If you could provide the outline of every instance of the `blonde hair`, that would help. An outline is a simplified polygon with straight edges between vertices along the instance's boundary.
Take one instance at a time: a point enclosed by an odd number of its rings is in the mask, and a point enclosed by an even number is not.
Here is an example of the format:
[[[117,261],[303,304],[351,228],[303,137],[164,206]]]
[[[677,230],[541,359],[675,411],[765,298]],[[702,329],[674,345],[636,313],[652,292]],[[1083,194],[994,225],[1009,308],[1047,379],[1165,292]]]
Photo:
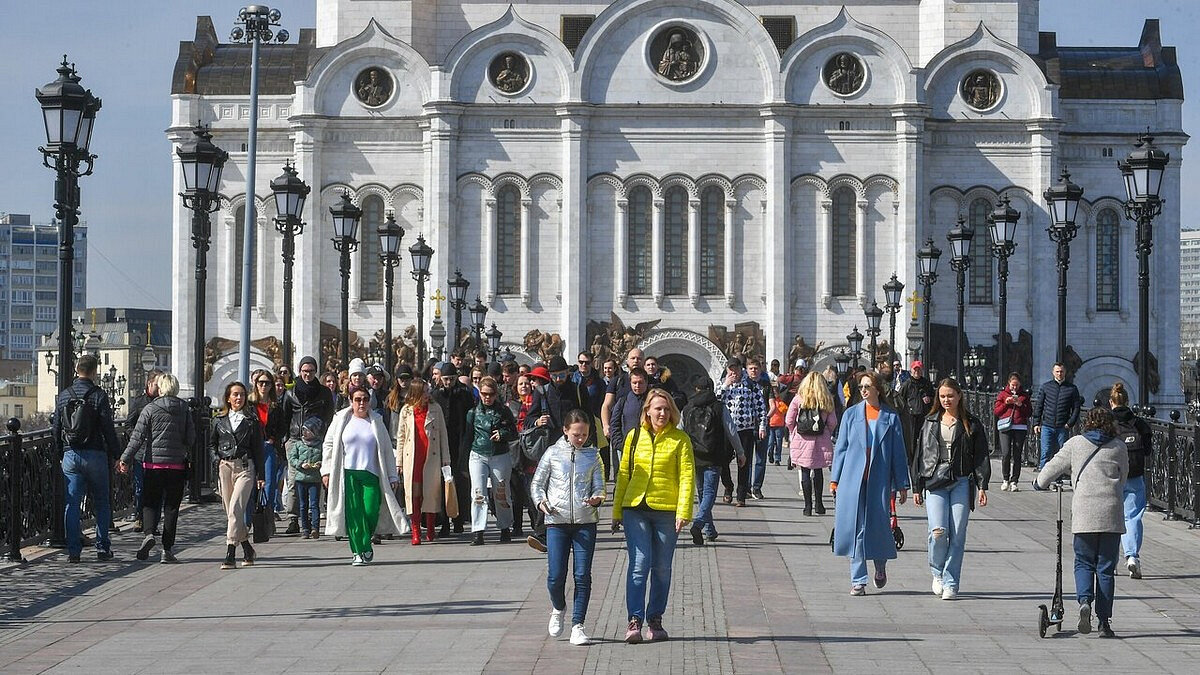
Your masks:
[[[834,410],[833,400],[829,392],[827,383],[822,375],[814,371],[806,375],[799,386],[796,396],[799,400],[800,407],[804,409],[816,409],[826,413]]]
[[[653,428],[649,416],[651,404],[655,398],[663,398],[668,402],[669,421],[672,426],[678,426],[680,419],[680,412],[671,395],[665,390],[661,388],[652,388],[648,392],[644,401],[640,420],[642,425],[648,428]]]
[[[1111,386],[1109,400],[1112,407],[1128,406],[1129,400],[1128,394],[1123,383],[1118,381]]]
[[[159,389],[160,396],[166,397],[175,396],[179,393],[179,381],[172,373],[162,373],[156,379]]]

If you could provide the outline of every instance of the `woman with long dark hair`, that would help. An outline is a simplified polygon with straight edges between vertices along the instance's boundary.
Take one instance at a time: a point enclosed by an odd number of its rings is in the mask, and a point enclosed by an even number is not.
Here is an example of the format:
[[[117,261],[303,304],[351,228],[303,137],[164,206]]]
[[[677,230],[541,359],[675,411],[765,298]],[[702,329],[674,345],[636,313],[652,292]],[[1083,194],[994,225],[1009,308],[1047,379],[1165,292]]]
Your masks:
[[[210,450],[218,464],[218,490],[227,515],[226,555],[220,569],[234,569],[237,544],[243,547],[243,567],[253,565],[257,556],[249,540],[246,514],[255,486],[261,491],[265,486],[265,450],[262,427],[256,414],[247,408],[247,390],[242,382],[232,382],[226,386],[223,397],[224,406],[213,420],[209,443]]]
[[[914,504],[926,507],[928,526],[928,552],[933,592],[944,600],[956,599],[960,584],[969,513],[977,502],[980,507],[986,506],[990,467],[987,428],[967,410],[961,386],[953,379],[944,379],[938,384],[936,404],[922,423],[912,469]]]
[[[278,379],[266,369],[256,369],[251,374],[252,390],[248,393],[247,400],[248,406],[258,419],[263,434],[264,450],[264,473],[259,476],[265,481],[264,494],[258,498],[264,499],[271,512],[279,511],[280,494],[288,467],[285,443],[288,431],[288,421],[283,414],[277,395],[277,386],[282,379]],[[285,389],[288,382],[284,381]]]
[[[1124,489],[1124,505],[1125,531],[1121,540],[1127,569],[1131,578],[1140,579],[1142,575],[1140,551],[1143,537],[1142,519],[1147,507],[1147,497],[1145,477],[1148,456],[1152,446],[1152,432],[1146,421],[1135,414],[1129,406],[1129,397],[1123,382],[1116,382],[1111,386],[1109,401],[1118,435],[1126,445],[1129,461],[1129,467]]]
[[[1006,386],[998,393],[994,402],[993,409],[997,424],[1003,476],[1002,491],[1019,491],[1018,485],[1023,458],[1022,453],[1028,433],[1028,424],[1032,409],[1030,393],[1023,387],[1018,372],[1009,373]]]
[[[496,523],[500,531],[500,542],[505,543],[511,541],[511,528],[513,520],[511,490],[511,474],[514,459],[508,444],[517,438],[516,422],[512,412],[499,399],[499,385],[493,378],[485,377],[480,380],[478,391],[481,400],[468,413],[461,442],[464,450],[469,451],[468,464],[472,491],[470,512],[472,536],[472,546],[483,545],[488,513],[488,482],[490,477]]]

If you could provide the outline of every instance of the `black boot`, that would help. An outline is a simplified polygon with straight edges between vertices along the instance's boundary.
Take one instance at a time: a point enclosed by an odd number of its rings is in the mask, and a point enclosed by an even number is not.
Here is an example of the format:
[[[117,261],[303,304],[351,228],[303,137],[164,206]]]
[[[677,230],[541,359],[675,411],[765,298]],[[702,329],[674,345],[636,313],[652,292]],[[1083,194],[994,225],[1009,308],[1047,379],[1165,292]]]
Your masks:
[[[502,543],[510,543],[512,540],[512,533],[509,528],[505,528],[501,530],[499,541]]]
[[[804,508],[803,512],[806,517],[812,517],[812,483],[811,478],[807,477],[802,479],[801,484],[804,501]]]
[[[473,533],[472,538],[471,546],[480,546],[484,544],[484,533],[482,531]]]
[[[824,515],[826,512],[826,508],[823,502],[823,491],[824,485],[823,476],[818,477],[819,474],[814,474],[812,484],[813,482],[814,500],[815,512],[819,515]]]
[[[227,553],[221,567],[222,570],[234,569],[236,566],[235,555],[236,557],[236,545],[231,544],[227,546]]]
[[[255,551],[249,541],[242,541],[243,555],[243,567],[250,566],[254,564],[256,557]]]

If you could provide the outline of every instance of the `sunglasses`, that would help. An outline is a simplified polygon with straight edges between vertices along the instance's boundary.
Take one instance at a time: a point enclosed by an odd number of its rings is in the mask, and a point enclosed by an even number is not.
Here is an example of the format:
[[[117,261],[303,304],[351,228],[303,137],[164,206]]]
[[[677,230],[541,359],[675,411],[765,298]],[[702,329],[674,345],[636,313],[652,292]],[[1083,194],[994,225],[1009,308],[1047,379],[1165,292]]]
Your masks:
[[[301,369],[299,372],[303,374],[315,374],[316,371],[313,369]]]
[[[580,359],[576,362],[581,365],[589,365],[593,362],[592,361],[584,359]]]
[[[862,390],[868,390],[873,388],[873,385],[867,384],[862,384],[864,385],[859,385],[859,389]]]
[[[482,391],[482,390],[479,392],[481,397],[486,396],[490,396],[488,397],[495,395],[496,391]]]
[[[269,385],[273,383],[269,380],[261,379],[255,382],[256,385]]]

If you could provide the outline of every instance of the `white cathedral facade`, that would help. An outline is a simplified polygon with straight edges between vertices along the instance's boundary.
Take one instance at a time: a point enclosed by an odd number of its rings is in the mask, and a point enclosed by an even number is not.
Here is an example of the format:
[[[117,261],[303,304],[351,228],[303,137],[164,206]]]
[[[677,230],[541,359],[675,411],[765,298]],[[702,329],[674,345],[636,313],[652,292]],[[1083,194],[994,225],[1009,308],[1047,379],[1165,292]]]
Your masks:
[[[1053,33],[1039,33],[1038,0],[646,0],[468,3],[457,0],[317,0],[317,26],[292,43],[262,48],[259,109],[249,109],[249,46],[221,43],[210,19],[200,16],[194,40],[182,43],[172,85],[171,143],[184,142],[197,121],[212,125],[213,141],[231,153],[213,223],[205,336],[238,339],[242,214],[250,201],[257,212],[252,338],[282,336],[282,264],[269,183],[289,160],[312,188],[297,249],[293,332],[297,355],[318,353],[322,327],[340,324],[338,255],[332,247],[329,208],[345,190],[364,211],[351,277],[350,327],[363,337],[383,328],[382,272],[374,230],[390,211],[405,230],[405,249],[420,233],[435,251],[427,297],[460,269],[515,352],[531,328],[560,335],[569,358],[589,345],[588,322],[659,323],[639,339],[648,351],[720,372],[727,346],[714,343],[709,327],[756,326],[766,358],[787,360],[796,335],[831,357],[873,301],[884,304],[882,286],[895,272],[909,294],[918,288],[916,250],[930,237],[944,250],[931,304],[934,324],[956,325],[956,293],[946,234],[961,216],[977,228],[964,324],[968,345],[996,346],[998,285],[983,218],[1004,195],[1021,214],[1008,287],[1008,332],[1032,336],[1026,348],[1035,383],[1048,378],[1056,343],[1055,250],[1045,231],[1050,219],[1042,194],[1065,167],[1085,190],[1069,269],[1068,340],[1078,358],[1076,380],[1087,397],[1119,378],[1133,385],[1138,322],[1135,229],[1123,213],[1124,187],[1115,165],[1148,127],[1170,156],[1152,259],[1151,350],[1159,365],[1158,403],[1179,403],[1178,274],[1182,87],[1173,47],[1162,47],[1156,21],[1148,21],[1137,45],[1108,48],[1059,48]],[[195,295],[189,213],[174,199],[174,316],[190,317]],[[404,260],[396,275],[395,332],[416,322],[416,291]],[[248,116],[258,117],[257,183],[250,199],[244,190]],[[236,371],[236,352],[215,356],[207,393],[215,397]],[[173,344],[191,346],[197,325],[175,321]],[[897,317],[897,348],[906,351],[910,304]],[[175,370],[184,384],[192,381],[190,357],[177,348]],[[253,359],[269,365],[268,355],[255,348]],[[434,311],[427,299],[425,329]]]

